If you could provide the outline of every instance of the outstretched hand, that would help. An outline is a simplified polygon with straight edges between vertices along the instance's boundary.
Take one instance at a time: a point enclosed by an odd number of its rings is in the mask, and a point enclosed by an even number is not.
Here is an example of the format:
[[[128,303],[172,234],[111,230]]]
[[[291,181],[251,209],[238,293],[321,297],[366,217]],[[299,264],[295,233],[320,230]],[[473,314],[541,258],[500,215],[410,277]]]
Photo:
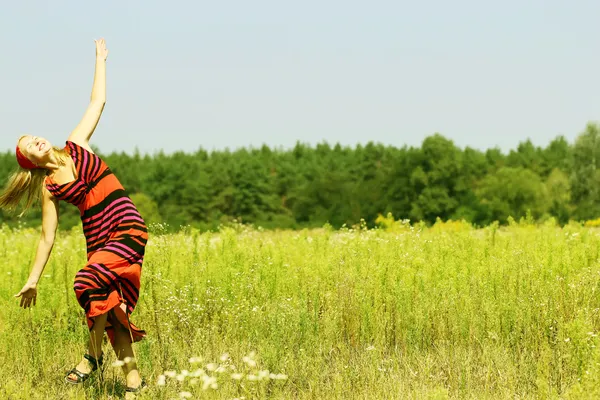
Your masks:
[[[36,302],[37,293],[37,289],[36,284],[26,283],[19,293],[14,296],[17,297],[21,297],[20,306],[26,309],[31,306],[35,306]]]
[[[102,37],[101,39],[95,40],[96,50],[96,58],[99,59],[106,60],[108,55],[108,50],[107,50],[105,41]]]

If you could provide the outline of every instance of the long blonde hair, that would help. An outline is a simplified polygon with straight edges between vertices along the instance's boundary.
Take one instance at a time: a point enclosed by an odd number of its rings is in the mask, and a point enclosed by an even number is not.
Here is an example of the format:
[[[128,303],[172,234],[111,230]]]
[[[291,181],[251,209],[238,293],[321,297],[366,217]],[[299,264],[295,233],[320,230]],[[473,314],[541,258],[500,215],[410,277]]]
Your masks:
[[[10,211],[15,211],[24,198],[25,203],[19,216],[21,216],[36,202],[40,202],[45,179],[49,171],[43,168],[29,170],[19,167],[16,171],[11,174],[3,191],[0,195],[0,208]],[[59,166],[65,165],[70,154],[64,149],[53,147]]]

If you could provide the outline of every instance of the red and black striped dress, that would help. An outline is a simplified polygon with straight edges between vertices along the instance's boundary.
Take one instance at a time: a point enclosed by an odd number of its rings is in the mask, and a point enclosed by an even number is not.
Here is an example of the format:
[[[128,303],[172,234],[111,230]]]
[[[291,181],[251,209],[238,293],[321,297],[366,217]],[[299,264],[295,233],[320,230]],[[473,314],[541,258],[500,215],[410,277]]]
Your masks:
[[[139,296],[141,269],[148,236],[145,222],[117,178],[99,157],[73,142],[67,140],[65,148],[72,158],[76,167],[77,177],[71,182],[64,184],[56,184],[50,177],[46,177],[46,187],[54,197],[76,205],[79,209],[87,245],[87,265],[76,273],[74,289],[78,302],[85,311],[89,329],[93,326],[93,317],[112,311],[106,325],[106,331],[112,343],[114,339],[114,328],[115,318],[129,331],[134,342],[142,339],[147,334],[130,322],[129,318],[135,307]]]

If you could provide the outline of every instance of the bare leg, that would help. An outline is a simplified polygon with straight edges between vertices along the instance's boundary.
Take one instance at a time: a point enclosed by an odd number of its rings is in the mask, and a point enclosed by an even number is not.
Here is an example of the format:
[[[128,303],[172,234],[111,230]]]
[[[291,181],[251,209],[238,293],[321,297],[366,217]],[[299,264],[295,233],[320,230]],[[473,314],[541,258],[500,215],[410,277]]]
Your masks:
[[[141,380],[132,346],[130,332],[118,322],[116,318],[110,319],[114,329],[114,339],[113,348],[118,360],[125,361],[126,357],[130,362],[124,364],[122,368],[126,378],[126,386],[132,388],[137,388],[141,384]]]
[[[102,342],[106,323],[108,314],[105,313],[94,318],[94,324],[90,332],[90,338],[88,348],[88,354],[97,360],[102,354]],[[79,371],[85,374],[89,374],[92,370],[93,366],[87,359],[83,358],[76,368]],[[78,378],[74,374],[70,374],[69,378],[74,380]]]

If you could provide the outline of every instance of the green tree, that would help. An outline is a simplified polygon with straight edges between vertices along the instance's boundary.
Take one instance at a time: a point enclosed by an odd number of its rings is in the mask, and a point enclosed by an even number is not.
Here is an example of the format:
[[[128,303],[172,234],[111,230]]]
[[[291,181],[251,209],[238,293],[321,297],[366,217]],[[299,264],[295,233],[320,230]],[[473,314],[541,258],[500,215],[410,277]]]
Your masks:
[[[545,214],[548,209],[547,194],[547,189],[540,177],[532,171],[521,167],[503,167],[496,172],[486,176],[481,182],[477,191],[477,195],[481,202],[483,215],[479,218],[487,224],[497,220],[504,223],[510,215],[516,219],[524,217],[529,210],[534,218],[539,218]]]
[[[162,219],[157,203],[153,201],[150,197],[143,193],[135,193],[131,195],[130,194],[130,198],[135,205],[146,224],[161,223]]]
[[[577,137],[573,150],[573,169],[571,177],[571,191],[572,199],[576,207],[574,213],[574,217],[581,220],[590,219],[600,218],[600,129],[597,124],[587,124],[586,130]]]

